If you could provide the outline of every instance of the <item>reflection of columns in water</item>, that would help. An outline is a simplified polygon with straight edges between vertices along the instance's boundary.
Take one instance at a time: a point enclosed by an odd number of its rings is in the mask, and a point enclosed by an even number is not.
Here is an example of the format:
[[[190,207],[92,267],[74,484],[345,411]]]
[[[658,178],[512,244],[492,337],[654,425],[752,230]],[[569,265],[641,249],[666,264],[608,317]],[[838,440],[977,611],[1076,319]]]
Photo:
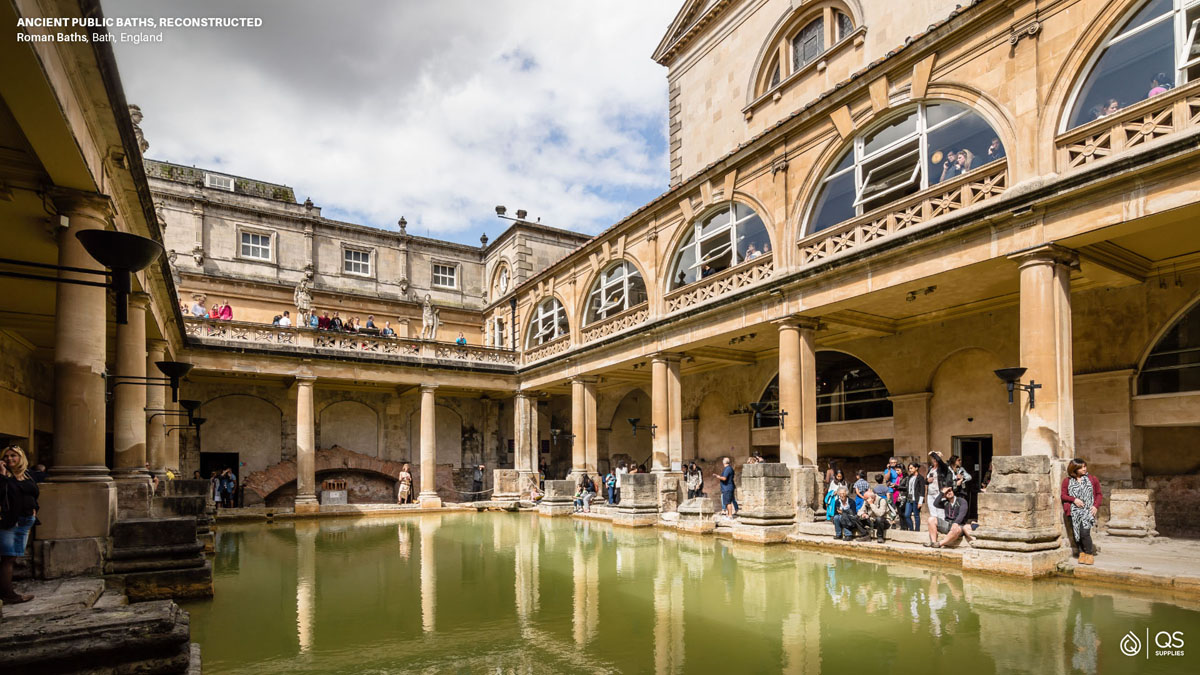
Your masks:
[[[1077,648],[1069,631],[1073,627],[1070,614],[1072,590],[1068,585],[998,577],[965,575],[962,579],[962,592],[957,594],[951,577],[940,580],[940,593],[947,598],[947,606],[964,605],[977,614],[979,622],[979,650],[992,658],[998,672],[1034,672],[1050,675],[1073,672],[1071,663],[1073,654],[1068,654],[1067,645]],[[942,625],[946,625],[954,615],[943,609]],[[1122,611],[1131,611],[1123,602]],[[1117,641],[1122,632],[1111,636]],[[1012,645],[1021,645],[1021,649],[1013,649]]]
[[[296,614],[298,644],[300,654],[307,654],[312,649],[316,607],[316,563],[315,543],[319,530],[319,524],[312,522],[297,521],[295,527],[297,559]]]
[[[536,528],[536,522],[522,517],[514,559],[515,563],[515,596],[518,621],[523,626],[528,622],[531,614],[537,611],[539,602],[539,569],[538,562],[540,538]]]
[[[667,555],[667,544],[660,542],[654,582],[654,608],[655,616],[654,631],[655,673],[660,674],[681,672],[684,664],[684,600],[683,579],[669,560],[678,562],[677,552]]]
[[[420,574],[422,627],[425,632],[431,632],[435,631],[436,607],[436,585],[435,534],[440,522],[440,517],[430,516],[423,516],[420,520],[421,545],[420,549],[421,559]]]
[[[411,524],[407,522],[402,522],[397,524],[398,542],[398,553],[401,558],[407,560],[411,554]]]
[[[577,540],[573,557],[574,603],[573,625],[575,643],[582,647],[595,638],[598,626],[599,592],[599,574],[595,551],[584,551],[582,540]]]
[[[790,612],[782,621],[783,668],[782,672],[788,675],[818,675],[821,671],[820,641],[821,637],[821,610],[826,600],[821,596],[824,592],[821,570],[818,566],[797,561],[792,567],[794,579],[790,586],[791,593]]]

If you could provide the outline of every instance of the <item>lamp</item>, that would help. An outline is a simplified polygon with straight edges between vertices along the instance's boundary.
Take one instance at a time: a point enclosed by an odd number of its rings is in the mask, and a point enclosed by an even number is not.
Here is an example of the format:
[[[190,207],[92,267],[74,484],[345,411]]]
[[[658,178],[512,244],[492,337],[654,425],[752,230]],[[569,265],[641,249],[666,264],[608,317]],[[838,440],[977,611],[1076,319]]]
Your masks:
[[[765,410],[769,404],[762,402],[749,403],[749,406],[754,412],[754,425],[758,427]],[[785,427],[784,419],[788,413],[781,409],[775,414],[778,418],[778,425],[781,429]]]
[[[186,416],[189,420],[189,424],[193,417],[195,412],[202,403],[197,400],[185,400],[177,401],[184,410],[183,412],[170,409],[154,409],[146,408],[145,411],[149,413],[153,413],[147,420],[147,422],[158,416]]]
[[[193,364],[183,362],[165,361],[157,361],[154,365],[168,378],[172,393],[172,402],[178,402],[178,391],[180,379],[186,375],[193,368]]]
[[[182,430],[182,429],[195,428],[198,434],[201,425],[207,421],[206,418],[196,417],[197,418],[192,418],[188,424],[167,427],[167,435],[169,435],[171,431]]]
[[[163,246],[157,241],[129,233],[108,230],[93,229],[77,231],[76,237],[91,257],[104,266],[112,270],[111,286],[116,296],[116,323],[127,324],[127,306],[128,296],[131,291],[131,274],[146,268],[163,253]]]
[[[999,368],[993,372],[1003,382],[1005,383],[1008,395],[1010,405],[1014,402],[1014,390],[1020,390],[1028,392],[1029,396],[1029,404],[1031,409],[1035,407],[1035,390],[1043,386],[1032,380],[1027,384],[1021,384],[1020,379],[1028,369],[1021,367]]]
[[[648,429],[650,432],[651,438],[655,438],[655,431],[658,426],[654,424],[638,426],[639,418],[627,418],[627,421],[631,424],[632,430],[632,435],[636,437],[636,432],[639,428],[644,429]]]

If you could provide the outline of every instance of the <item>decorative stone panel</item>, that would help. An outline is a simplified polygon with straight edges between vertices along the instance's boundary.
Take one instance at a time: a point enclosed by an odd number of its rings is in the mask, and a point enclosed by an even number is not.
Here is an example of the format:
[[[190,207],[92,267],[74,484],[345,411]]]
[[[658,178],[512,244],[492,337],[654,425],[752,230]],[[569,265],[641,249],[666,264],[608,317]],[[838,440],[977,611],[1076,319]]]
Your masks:
[[[570,340],[569,336],[563,336],[534,348],[530,349],[525,352],[525,363],[532,363],[567,351],[570,347]]]
[[[672,312],[702,304],[724,295],[762,282],[772,277],[774,272],[773,261],[770,256],[762,256],[753,261],[747,262],[701,280],[666,296],[667,312]]]
[[[583,333],[583,342],[590,342],[619,332],[643,323],[649,318],[649,309],[643,304],[586,328]]]
[[[1200,125],[1200,87],[1187,85],[1147,99],[1118,112],[1081,126],[1057,138],[1056,143],[1060,156],[1060,165],[1066,168],[1079,167],[1184,129]]]

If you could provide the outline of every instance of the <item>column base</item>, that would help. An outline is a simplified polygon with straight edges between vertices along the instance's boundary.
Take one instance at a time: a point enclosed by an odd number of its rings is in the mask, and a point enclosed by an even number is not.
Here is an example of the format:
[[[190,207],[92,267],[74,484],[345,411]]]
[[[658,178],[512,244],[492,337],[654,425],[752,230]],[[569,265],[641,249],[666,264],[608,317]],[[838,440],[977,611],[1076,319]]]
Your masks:
[[[440,509],[443,505],[440,496],[435,492],[421,492],[418,496],[418,503],[421,509]]]
[[[320,512],[320,505],[314,495],[297,496],[294,505],[294,513],[299,514],[314,514]]]
[[[150,475],[145,471],[113,474],[117,498],[117,520],[122,520],[134,518],[151,518],[151,508],[153,497],[153,490]]]

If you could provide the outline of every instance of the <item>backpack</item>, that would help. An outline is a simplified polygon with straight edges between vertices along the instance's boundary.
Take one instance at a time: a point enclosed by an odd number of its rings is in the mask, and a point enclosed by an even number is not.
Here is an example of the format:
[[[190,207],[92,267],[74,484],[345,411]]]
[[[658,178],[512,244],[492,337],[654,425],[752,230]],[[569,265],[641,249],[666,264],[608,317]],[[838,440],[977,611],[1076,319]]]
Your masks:
[[[604,482],[607,487],[615,487],[616,483],[616,476],[610,471],[605,477]]]

